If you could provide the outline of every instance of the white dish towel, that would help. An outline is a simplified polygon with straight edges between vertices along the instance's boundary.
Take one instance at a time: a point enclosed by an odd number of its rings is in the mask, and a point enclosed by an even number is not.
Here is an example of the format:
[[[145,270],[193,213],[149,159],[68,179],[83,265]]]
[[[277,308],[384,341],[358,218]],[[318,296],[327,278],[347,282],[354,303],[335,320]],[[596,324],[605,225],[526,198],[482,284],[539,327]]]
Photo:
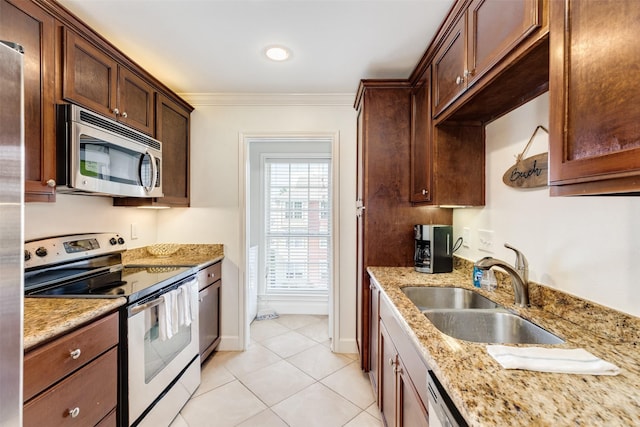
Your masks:
[[[198,310],[198,283],[196,278],[184,284],[179,287],[178,301],[179,315],[179,325],[189,326],[196,317]]]
[[[487,345],[487,351],[504,369],[519,369],[555,373],[583,374],[596,375],[616,375],[620,373],[620,368],[613,364],[598,358],[584,349],[572,349],[529,347],[513,347],[501,345]]]
[[[172,338],[178,331],[179,314],[177,297],[178,295],[178,289],[169,291],[162,295],[163,301],[158,308],[159,336],[162,341]]]

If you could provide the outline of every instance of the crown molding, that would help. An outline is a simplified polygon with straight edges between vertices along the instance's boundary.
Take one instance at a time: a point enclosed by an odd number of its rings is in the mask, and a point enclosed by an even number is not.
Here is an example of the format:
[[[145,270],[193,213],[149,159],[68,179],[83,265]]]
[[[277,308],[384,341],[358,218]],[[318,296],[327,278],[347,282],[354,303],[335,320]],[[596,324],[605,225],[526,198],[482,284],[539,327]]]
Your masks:
[[[189,103],[195,107],[202,106],[345,106],[352,107],[355,93],[337,93],[319,94],[311,93],[307,94],[303,93],[293,93],[289,94],[285,93],[181,93],[180,96]]]

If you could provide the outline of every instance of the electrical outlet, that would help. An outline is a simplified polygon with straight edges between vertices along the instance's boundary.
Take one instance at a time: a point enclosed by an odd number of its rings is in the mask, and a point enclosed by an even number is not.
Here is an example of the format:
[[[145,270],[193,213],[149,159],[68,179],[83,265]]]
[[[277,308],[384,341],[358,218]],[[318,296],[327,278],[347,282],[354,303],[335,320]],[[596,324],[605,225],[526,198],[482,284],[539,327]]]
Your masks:
[[[463,230],[463,237],[462,235],[463,241],[463,247],[468,248],[470,248],[471,242],[470,232],[470,228],[468,227],[464,227]]]
[[[135,240],[138,239],[138,228],[137,223],[131,223],[131,240]]]
[[[482,230],[478,230],[479,250],[487,252],[493,253],[493,230],[484,230],[480,229]]]

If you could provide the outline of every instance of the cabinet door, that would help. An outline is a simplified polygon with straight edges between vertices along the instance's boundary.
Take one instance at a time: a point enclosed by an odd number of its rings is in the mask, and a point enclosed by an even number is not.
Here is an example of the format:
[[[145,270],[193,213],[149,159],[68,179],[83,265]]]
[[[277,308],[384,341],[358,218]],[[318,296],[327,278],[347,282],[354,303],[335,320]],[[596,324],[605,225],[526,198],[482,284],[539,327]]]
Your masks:
[[[189,181],[190,177],[189,162],[190,138],[190,113],[165,96],[158,93],[156,101],[156,138],[162,142],[163,156],[163,179],[162,183],[164,196],[161,202],[168,205],[188,207],[190,202],[190,188]]]
[[[153,135],[154,131],[154,90],[152,86],[144,80],[126,68],[119,66],[118,73],[118,99],[117,103],[119,111],[118,120],[142,132]]]
[[[637,39],[640,19],[640,3],[634,0],[610,2],[591,0],[569,0],[562,2],[550,2],[550,49],[552,53],[550,65],[550,183],[559,187],[552,187],[552,195],[614,193],[640,190],[637,178],[640,172],[640,93],[635,77],[640,55],[640,44]]]
[[[409,376],[406,368],[401,358],[399,360],[398,371],[398,375],[397,379],[398,383],[398,424],[402,427],[429,427],[428,416],[428,412],[423,403],[414,385]]]
[[[457,98],[464,90],[466,86],[465,80],[467,67],[466,60],[466,14],[463,14],[457,22],[438,50],[432,63],[433,69],[433,113],[435,117]]]
[[[55,201],[55,113],[53,100],[54,96],[54,55],[55,49],[54,18],[32,2],[0,0],[0,39],[19,43],[24,49],[24,98],[25,178],[26,201]]]
[[[431,200],[432,189],[431,188],[431,164],[433,160],[431,153],[432,145],[432,139],[431,92],[431,67],[429,66],[425,71],[412,90],[412,96],[411,161],[411,202],[427,202]]]
[[[480,77],[529,35],[541,25],[541,13],[540,0],[474,0],[470,5],[467,12],[468,20],[468,60],[469,78],[467,82],[467,87]]]
[[[385,425],[388,427],[396,426],[396,366],[398,362],[398,355],[389,334],[384,325],[384,323],[380,322],[379,349],[379,382],[378,386],[379,406]]]
[[[115,60],[88,41],[69,30],[65,30],[64,35],[63,91],[63,99],[79,104],[102,114],[115,117],[117,78],[117,64]]]

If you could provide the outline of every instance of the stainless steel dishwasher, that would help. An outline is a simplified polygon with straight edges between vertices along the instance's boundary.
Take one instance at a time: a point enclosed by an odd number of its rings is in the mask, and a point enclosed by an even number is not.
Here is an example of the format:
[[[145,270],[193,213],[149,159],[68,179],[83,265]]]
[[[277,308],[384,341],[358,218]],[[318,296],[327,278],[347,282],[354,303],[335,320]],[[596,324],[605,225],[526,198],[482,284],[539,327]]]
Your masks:
[[[429,406],[428,410],[430,427],[467,427],[466,423],[440,383],[431,370],[428,370],[427,385],[429,397]]]

